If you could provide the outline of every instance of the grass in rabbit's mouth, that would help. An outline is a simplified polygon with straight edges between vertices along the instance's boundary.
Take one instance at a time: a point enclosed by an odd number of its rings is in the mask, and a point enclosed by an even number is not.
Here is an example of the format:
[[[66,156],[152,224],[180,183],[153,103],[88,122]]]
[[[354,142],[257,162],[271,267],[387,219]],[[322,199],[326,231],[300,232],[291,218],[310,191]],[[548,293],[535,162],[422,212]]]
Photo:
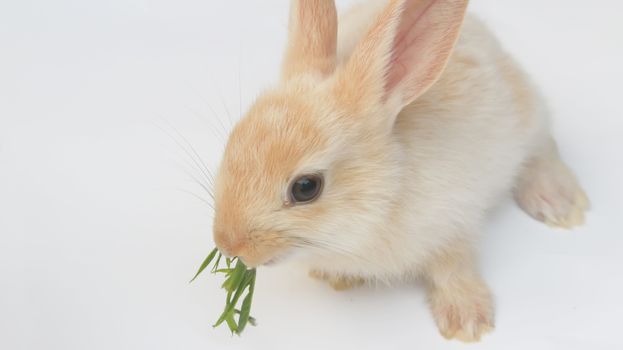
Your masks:
[[[203,271],[214,261],[211,270],[212,274],[223,273],[226,278],[221,287],[227,292],[225,309],[216,322],[212,327],[217,327],[225,322],[232,333],[240,335],[248,323],[254,326],[256,323],[254,318],[250,316],[250,312],[255,283],[256,273],[256,269],[248,269],[241,260],[236,257],[232,258],[224,258],[225,262],[225,267],[220,266],[223,257],[216,247],[214,248],[202,263],[197,272],[190,282],[194,281],[199,275]],[[246,294],[239,307],[237,306],[246,290]]]

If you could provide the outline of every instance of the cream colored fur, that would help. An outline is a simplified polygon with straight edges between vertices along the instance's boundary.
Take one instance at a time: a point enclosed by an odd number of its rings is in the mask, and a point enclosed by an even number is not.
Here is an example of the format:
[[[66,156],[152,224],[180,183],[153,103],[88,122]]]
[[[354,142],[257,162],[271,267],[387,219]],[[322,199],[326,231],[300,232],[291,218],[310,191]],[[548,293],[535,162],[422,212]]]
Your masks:
[[[432,86],[414,90],[409,80],[382,94],[384,74],[365,73],[368,66],[382,65],[386,57],[362,50],[364,39],[376,46],[391,45],[399,20],[400,2],[370,1],[339,17],[336,56],[326,52],[335,33],[313,38],[326,44],[318,55],[304,62],[309,43],[299,45],[302,36],[291,33],[283,78],[279,85],[263,95],[232,133],[217,179],[216,196],[215,240],[223,252],[239,256],[252,267],[289,256],[341,289],[365,281],[391,283],[421,276],[428,282],[431,308],[442,335],[472,342],[493,328],[493,303],[487,287],[478,275],[472,251],[488,211],[513,189],[520,205],[535,218],[565,227],[580,223],[588,202],[574,176],[558,157],[549,134],[547,112],[539,94],[485,26],[475,18],[468,15],[447,65],[438,59],[434,62],[441,76],[429,76]],[[288,203],[287,186],[295,176],[321,170],[327,179],[322,196],[313,204],[293,206]],[[314,26],[312,10],[296,12]],[[331,15],[331,2],[323,2],[323,11]],[[464,5],[464,1],[436,0],[441,3]],[[379,85],[375,89],[358,86],[361,82]],[[357,66],[353,55],[367,58]],[[326,57],[336,57],[333,67]],[[450,38],[444,40],[449,46],[455,42]],[[378,30],[373,39],[367,33]],[[460,24],[460,14],[454,21]]]

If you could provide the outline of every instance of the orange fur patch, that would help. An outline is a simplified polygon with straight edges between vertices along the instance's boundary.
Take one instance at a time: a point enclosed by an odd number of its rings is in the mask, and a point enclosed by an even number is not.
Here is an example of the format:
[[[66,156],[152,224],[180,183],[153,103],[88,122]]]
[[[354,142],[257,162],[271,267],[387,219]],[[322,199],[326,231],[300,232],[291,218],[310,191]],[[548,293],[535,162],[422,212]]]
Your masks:
[[[317,112],[308,104],[295,95],[273,92],[265,95],[257,101],[231,133],[219,174],[219,182],[215,200],[217,215],[214,222],[214,231],[216,244],[231,255],[243,255],[246,262],[262,260],[258,257],[268,255],[261,249],[273,249],[265,244],[271,233],[270,228],[259,226],[267,222],[266,216],[283,208],[285,190],[289,180],[306,156],[324,148],[328,142],[317,122]]]
[[[337,36],[337,15],[335,5],[332,0],[318,0],[312,1],[302,0],[292,2],[290,17],[288,45],[286,51],[282,71],[283,78],[288,79],[298,75],[316,71],[326,75],[332,72],[335,66],[335,60]]]

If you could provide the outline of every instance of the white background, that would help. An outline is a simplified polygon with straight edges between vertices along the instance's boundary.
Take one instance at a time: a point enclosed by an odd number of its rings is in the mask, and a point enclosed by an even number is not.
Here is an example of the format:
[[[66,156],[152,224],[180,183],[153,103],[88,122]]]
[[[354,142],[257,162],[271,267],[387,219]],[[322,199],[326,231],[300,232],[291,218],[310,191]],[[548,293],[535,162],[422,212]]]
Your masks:
[[[98,1],[66,0],[0,0],[0,349],[368,349],[385,348],[412,349],[620,349],[623,313],[622,248],[623,115],[621,83],[623,79],[623,5],[618,1],[473,0],[470,10],[480,14],[541,86],[554,112],[555,130],[564,157],[577,172],[594,204],[585,227],[569,232],[549,229],[525,216],[509,199],[495,214],[482,240],[481,255],[483,273],[497,298],[497,330],[478,344],[468,346],[439,337],[425,304],[423,289],[417,286],[380,287],[338,293],[287,265],[259,269],[253,312],[261,324],[240,337],[231,337],[225,328],[211,329],[225,302],[219,279],[207,274],[189,286],[188,280],[211,247],[211,208],[184,191],[206,196],[184,170],[194,172],[186,154],[172,139],[186,138],[213,170],[222,152],[225,133],[261,89],[276,80],[287,23],[287,1],[129,0]]]

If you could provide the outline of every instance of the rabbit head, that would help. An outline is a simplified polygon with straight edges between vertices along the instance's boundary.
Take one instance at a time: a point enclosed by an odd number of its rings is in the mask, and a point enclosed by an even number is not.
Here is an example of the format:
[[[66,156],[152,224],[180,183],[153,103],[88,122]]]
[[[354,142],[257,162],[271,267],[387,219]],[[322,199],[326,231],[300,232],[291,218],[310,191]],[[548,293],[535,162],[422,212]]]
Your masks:
[[[335,4],[329,0],[307,1],[292,1],[287,45],[280,82],[277,87],[262,94],[236,126],[230,135],[216,181],[214,235],[216,244],[225,254],[238,256],[251,267],[276,260],[293,252],[302,252],[320,257],[335,254],[357,258],[358,254],[380,234],[378,228],[391,223],[392,212],[401,205],[401,188],[405,182],[403,159],[407,156],[393,130],[400,111],[434,84],[444,69],[459,33],[467,4],[467,0],[392,0],[384,7],[345,63],[336,64],[337,20]]]

